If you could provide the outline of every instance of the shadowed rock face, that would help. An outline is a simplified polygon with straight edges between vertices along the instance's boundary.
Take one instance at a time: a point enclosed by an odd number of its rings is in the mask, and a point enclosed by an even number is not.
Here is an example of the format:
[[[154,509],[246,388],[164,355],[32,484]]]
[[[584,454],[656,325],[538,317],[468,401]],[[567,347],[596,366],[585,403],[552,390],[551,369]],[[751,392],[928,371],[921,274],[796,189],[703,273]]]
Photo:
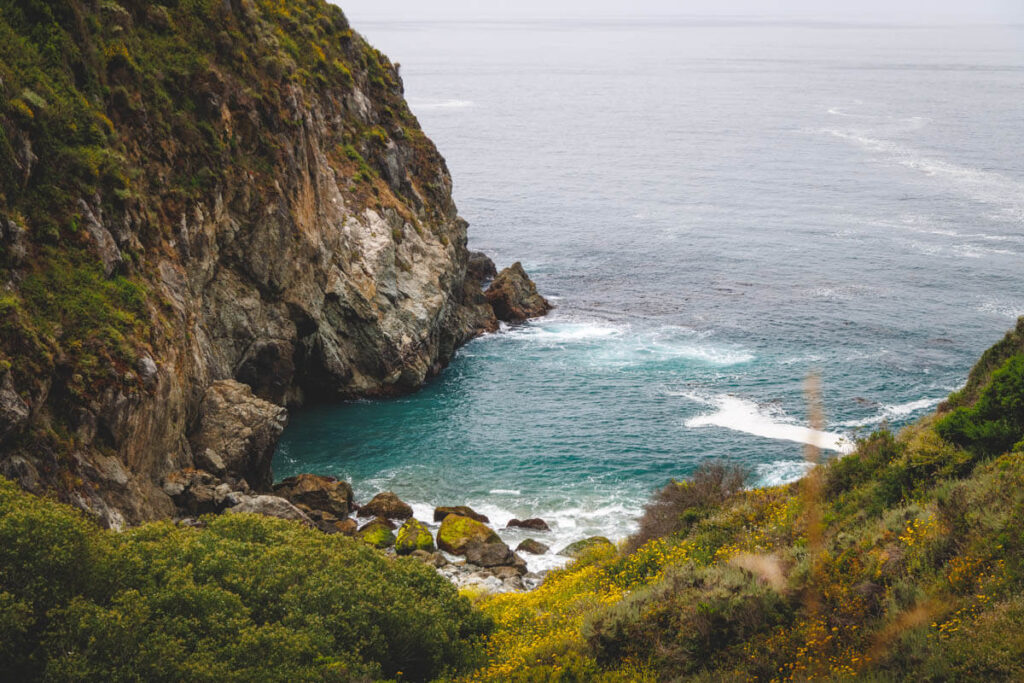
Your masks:
[[[500,321],[515,322],[545,315],[553,307],[538,292],[535,284],[528,276],[520,263],[517,262],[499,273],[486,292],[486,298],[492,307],[495,315]]]

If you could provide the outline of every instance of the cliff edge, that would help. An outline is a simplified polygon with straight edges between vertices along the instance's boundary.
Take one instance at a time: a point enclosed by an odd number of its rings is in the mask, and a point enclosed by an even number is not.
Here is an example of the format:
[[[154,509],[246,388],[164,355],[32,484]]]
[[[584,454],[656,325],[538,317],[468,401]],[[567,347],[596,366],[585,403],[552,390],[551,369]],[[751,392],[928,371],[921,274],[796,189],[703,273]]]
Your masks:
[[[193,446],[204,397],[214,382],[233,380],[252,387],[252,400],[292,406],[313,400],[392,395],[415,388],[445,365],[459,344],[498,325],[477,279],[467,276],[466,223],[457,215],[446,165],[405,103],[399,69],[351,29],[341,10],[321,0],[215,0],[156,3],[137,0],[28,0],[0,5],[0,471],[34,492],[46,491],[93,512],[109,527],[172,515],[177,509],[162,484],[169,474],[198,466]]]

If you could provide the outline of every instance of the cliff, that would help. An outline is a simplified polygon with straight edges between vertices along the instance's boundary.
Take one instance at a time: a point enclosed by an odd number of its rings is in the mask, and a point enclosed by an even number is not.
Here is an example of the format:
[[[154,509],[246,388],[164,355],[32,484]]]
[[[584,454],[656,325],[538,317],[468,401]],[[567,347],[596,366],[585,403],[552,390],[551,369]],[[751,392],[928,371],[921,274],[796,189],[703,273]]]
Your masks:
[[[0,5],[0,471],[34,492],[52,491],[114,526],[171,515],[176,507],[162,485],[167,475],[196,466],[200,409],[213,382],[235,380],[251,387],[254,397],[232,384],[233,397],[256,407],[243,415],[264,415],[258,457],[268,458],[284,418],[260,402],[292,406],[313,400],[389,395],[413,389],[444,366],[457,346],[497,323],[476,279],[467,277],[466,223],[456,214],[447,167],[405,103],[399,69],[352,30],[340,9],[320,0],[204,0],[158,3],[136,0],[30,0]]]

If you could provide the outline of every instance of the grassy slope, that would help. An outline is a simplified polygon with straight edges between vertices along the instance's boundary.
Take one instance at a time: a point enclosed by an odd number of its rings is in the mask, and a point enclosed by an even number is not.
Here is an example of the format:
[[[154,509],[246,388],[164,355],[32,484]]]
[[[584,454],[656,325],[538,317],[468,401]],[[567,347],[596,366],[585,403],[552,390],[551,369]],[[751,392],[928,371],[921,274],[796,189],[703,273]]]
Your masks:
[[[895,434],[882,430],[861,441],[858,451],[794,485],[732,493],[722,503],[696,491],[701,482],[670,485],[681,489],[663,493],[648,518],[673,516],[672,534],[646,542],[634,551],[602,552],[554,574],[535,592],[480,599],[479,605],[499,623],[489,645],[490,665],[471,677],[477,680],[798,680],[810,678],[886,680],[1024,680],[1024,453],[1024,360],[1024,322],[985,355],[971,374],[968,390],[954,395],[945,409]]]

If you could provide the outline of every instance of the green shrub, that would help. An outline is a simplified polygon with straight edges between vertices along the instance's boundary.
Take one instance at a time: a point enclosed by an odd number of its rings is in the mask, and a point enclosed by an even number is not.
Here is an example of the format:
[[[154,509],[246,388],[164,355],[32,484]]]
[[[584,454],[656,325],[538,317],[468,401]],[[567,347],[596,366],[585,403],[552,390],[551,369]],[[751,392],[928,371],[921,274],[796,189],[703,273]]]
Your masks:
[[[980,391],[980,395],[973,405],[957,407],[936,424],[936,431],[945,439],[957,445],[975,452],[980,456],[992,456],[1007,452],[1019,442],[1024,434],[1024,353],[1010,357],[992,374],[989,383]]]
[[[748,473],[741,467],[719,463],[703,463],[689,480],[681,482],[673,481],[655,494],[654,499],[646,506],[644,514],[640,521],[640,528],[627,544],[627,550],[631,552],[642,546],[652,539],[665,537],[681,532],[703,517],[708,511],[720,505],[731,496],[743,489]]]
[[[424,680],[455,672],[475,662],[479,641],[491,624],[432,569],[415,560],[388,558],[356,541],[338,536],[327,536],[291,522],[250,515],[211,517],[205,530],[178,528],[168,522],[149,524],[121,534],[102,530],[71,508],[21,492],[12,483],[0,479],[0,669],[20,680],[324,680],[404,676],[408,680]]]
[[[662,581],[635,592],[612,607],[595,612],[585,623],[583,633],[599,662],[614,662],[626,659],[649,660],[660,671],[691,672],[710,665],[718,654],[729,647],[790,618],[792,610],[783,596],[757,580],[744,570],[730,566],[700,568],[684,565],[673,570]]]

